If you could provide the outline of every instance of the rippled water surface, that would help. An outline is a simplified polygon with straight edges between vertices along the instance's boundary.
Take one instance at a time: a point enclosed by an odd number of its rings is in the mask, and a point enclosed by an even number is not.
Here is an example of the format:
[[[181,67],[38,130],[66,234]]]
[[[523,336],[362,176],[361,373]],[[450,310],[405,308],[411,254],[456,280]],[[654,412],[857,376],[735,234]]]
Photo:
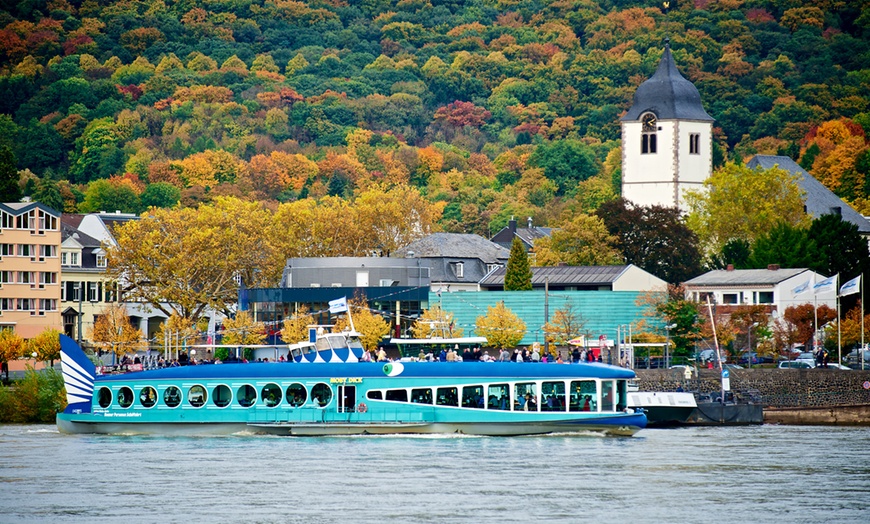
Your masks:
[[[307,523],[462,522],[746,523],[759,522],[818,523],[870,523],[870,429],[767,425],[747,428],[696,428],[645,430],[631,438],[568,436],[501,438],[448,436],[304,438],[247,436],[188,438],[62,435],[52,426],[0,426],[0,522],[136,523],[141,522],[303,522]]]

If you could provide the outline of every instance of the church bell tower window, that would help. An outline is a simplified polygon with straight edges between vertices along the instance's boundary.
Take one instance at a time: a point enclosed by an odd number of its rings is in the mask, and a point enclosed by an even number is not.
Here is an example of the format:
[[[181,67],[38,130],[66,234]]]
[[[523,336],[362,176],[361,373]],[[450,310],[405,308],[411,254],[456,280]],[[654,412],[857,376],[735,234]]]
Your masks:
[[[654,113],[646,113],[641,116],[642,127],[642,131],[641,154],[655,154],[657,151],[657,119]]]

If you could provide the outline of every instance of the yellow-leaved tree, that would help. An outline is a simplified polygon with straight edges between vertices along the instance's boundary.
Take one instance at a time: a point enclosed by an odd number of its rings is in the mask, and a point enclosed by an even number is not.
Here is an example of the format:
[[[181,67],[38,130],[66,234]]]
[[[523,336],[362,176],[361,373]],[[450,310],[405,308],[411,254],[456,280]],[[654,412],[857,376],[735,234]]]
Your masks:
[[[522,339],[526,332],[526,325],[519,317],[506,307],[503,301],[487,308],[487,314],[477,317],[475,330],[478,336],[486,337],[489,346],[503,349],[516,346]]]
[[[586,324],[586,320],[572,304],[566,301],[565,305],[554,312],[552,320],[544,325],[544,329],[545,335],[549,341],[557,345],[567,345],[567,342],[582,335]]]
[[[261,322],[256,322],[248,311],[238,311],[234,318],[226,318],[223,322],[222,340],[224,344],[231,345],[255,345],[262,344],[267,336],[265,325]]]
[[[119,356],[143,348],[146,344],[140,330],[132,326],[125,305],[108,304],[97,317],[89,337],[96,345]]]
[[[27,351],[31,353],[35,352],[37,355],[36,360],[42,362],[49,362],[53,366],[54,361],[60,359],[60,332],[54,329],[49,328],[27,341]]]
[[[25,340],[21,337],[12,329],[6,328],[0,330],[0,361],[4,366],[7,382],[8,380],[8,362],[20,358],[26,354],[27,347]]]
[[[267,239],[273,217],[261,204],[228,197],[219,197],[211,204],[197,208],[169,209],[152,208],[138,220],[132,220],[115,230],[118,246],[108,248],[108,273],[111,278],[129,283],[124,295],[128,300],[143,302],[169,316],[174,313],[195,323],[209,308],[230,315],[238,297],[237,277],[248,287],[268,287],[280,278],[284,262],[271,255],[271,244]]]
[[[433,304],[430,308],[424,311],[418,319],[414,323],[411,328],[413,336],[420,339],[435,337],[450,338],[463,336],[463,329],[455,326],[454,317],[453,312],[446,312],[442,309],[440,304]]]
[[[363,346],[366,350],[371,351],[375,350],[378,344],[390,330],[390,324],[381,315],[373,313],[368,307],[365,297],[358,296],[348,300],[348,307],[352,313],[354,329],[360,334],[360,338]],[[350,328],[348,317],[346,315],[339,318],[335,323],[334,331],[342,331]]]
[[[281,339],[286,343],[291,344],[307,340],[309,336],[308,333],[309,326],[314,324],[314,317],[310,314],[308,306],[302,304],[294,313],[290,318],[285,318],[283,322],[283,328],[281,331]]]

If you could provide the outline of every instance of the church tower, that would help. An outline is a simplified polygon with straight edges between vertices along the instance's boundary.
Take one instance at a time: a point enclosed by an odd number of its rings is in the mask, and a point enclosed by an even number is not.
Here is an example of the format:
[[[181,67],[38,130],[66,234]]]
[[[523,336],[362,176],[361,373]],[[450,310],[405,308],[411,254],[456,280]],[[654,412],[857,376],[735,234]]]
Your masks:
[[[639,86],[634,96],[633,105],[621,120],[622,142],[622,196],[635,204],[683,208],[683,195],[687,189],[702,189],[702,184],[712,173],[712,118],[704,110],[698,89],[678,72],[667,39],[664,52],[655,74]]]

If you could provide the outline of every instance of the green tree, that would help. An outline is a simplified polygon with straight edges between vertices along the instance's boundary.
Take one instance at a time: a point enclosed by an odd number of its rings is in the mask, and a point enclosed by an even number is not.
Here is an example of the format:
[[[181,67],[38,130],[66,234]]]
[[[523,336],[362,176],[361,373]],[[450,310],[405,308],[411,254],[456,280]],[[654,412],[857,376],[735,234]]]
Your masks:
[[[539,145],[529,159],[530,165],[544,169],[546,177],[558,184],[558,195],[563,195],[573,192],[577,187],[579,182],[583,181],[597,174],[601,169],[600,163],[596,160],[594,152],[591,147],[577,140],[567,139]]]
[[[477,317],[475,330],[478,336],[486,337],[489,346],[500,348],[514,347],[521,341],[526,331],[526,325],[519,317],[506,307],[503,301],[487,308],[487,314]]]
[[[715,172],[704,184],[704,190],[687,192],[686,199],[688,211],[687,224],[698,236],[703,250],[708,255],[720,251],[729,240],[741,238],[752,243],[759,237],[769,232],[781,221],[797,227],[809,222],[804,210],[803,193],[798,184],[798,176],[777,167],[765,170],[756,170],[730,163]]]
[[[532,272],[529,263],[528,255],[522,243],[518,237],[514,237],[511,248],[504,279],[504,291],[520,291],[532,289]]]
[[[785,268],[804,268],[813,267],[818,260],[817,244],[805,228],[795,227],[785,223],[780,223],[767,233],[757,238],[752,247],[752,251],[748,261],[747,268],[762,269],[772,264],[777,264]]]
[[[90,213],[102,211],[117,210],[128,213],[137,213],[141,207],[139,196],[128,184],[117,184],[105,179],[91,181],[85,193],[85,200],[79,205],[79,210],[84,213]]]
[[[42,179],[36,184],[36,189],[31,196],[32,200],[39,202],[53,209],[60,211],[64,211],[64,201],[59,188],[55,181],[48,179]]]
[[[164,208],[171,207],[177,205],[181,199],[181,190],[168,182],[155,182],[157,183],[148,184],[143,192],[139,197],[142,209],[147,209],[151,207]]]
[[[22,197],[17,166],[17,160],[12,148],[7,145],[0,145],[0,202],[18,202]]]
[[[843,221],[841,215],[827,214],[814,219],[809,229],[809,237],[813,239],[818,249],[815,259],[809,267],[822,274],[831,275],[839,274],[841,283],[860,274],[870,275],[870,254],[867,241],[859,232],[858,227],[850,222]]]

